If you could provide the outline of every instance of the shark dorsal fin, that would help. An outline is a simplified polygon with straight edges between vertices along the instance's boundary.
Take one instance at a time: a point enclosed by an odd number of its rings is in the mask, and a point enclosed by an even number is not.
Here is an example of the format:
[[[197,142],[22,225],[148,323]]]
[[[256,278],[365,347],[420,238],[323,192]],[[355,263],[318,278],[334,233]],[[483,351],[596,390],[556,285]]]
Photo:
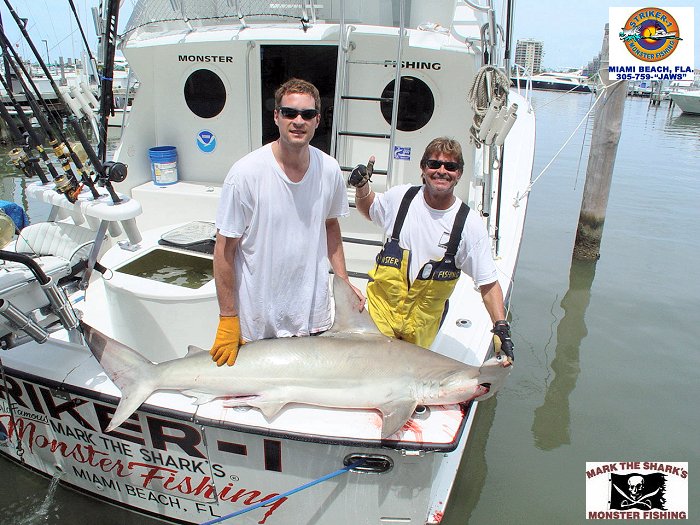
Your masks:
[[[204,352],[208,352],[208,350],[203,349],[193,345],[189,345],[187,353],[184,357],[190,357]]]
[[[381,334],[372,320],[366,308],[362,312],[358,311],[359,304],[359,300],[351,288],[346,281],[334,274],[333,281],[333,291],[335,303],[335,317],[333,327],[326,333],[350,333]]]

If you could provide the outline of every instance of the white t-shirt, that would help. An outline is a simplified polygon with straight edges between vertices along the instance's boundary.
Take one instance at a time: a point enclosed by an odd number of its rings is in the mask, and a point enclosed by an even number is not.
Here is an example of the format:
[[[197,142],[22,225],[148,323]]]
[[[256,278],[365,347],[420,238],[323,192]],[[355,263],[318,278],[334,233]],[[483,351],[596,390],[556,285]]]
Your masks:
[[[457,212],[462,202],[458,197],[451,207],[446,210],[435,210],[427,205],[424,196],[422,187],[412,200],[399,237],[399,244],[402,248],[410,250],[409,279],[413,282],[424,264],[431,260],[439,260],[443,258]],[[466,220],[461,239],[455,258],[456,266],[473,278],[477,287],[497,281],[497,272],[491,253],[491,242],[484,224],[478,213],[471,209]],[[403,197],[411,185],[407,184],[393,187],[384,193],[376,194],[369,211],[372,221],[383,229],[389,238],[392,234],[395,220]]]
[[[242,335],[246,340],[302,335],[328,329],[332,324],[329,281],[329,266],[325,220],[347,215],[349,211],[345,186],[337,161],[314,147],[310,147],[310,165],[302,180],[297,183],[291,182],[279,166],[269,144],[248,154],[233,165],[224,181],[215,224],[221,235],[240,239],[235,260],[236,287]]]

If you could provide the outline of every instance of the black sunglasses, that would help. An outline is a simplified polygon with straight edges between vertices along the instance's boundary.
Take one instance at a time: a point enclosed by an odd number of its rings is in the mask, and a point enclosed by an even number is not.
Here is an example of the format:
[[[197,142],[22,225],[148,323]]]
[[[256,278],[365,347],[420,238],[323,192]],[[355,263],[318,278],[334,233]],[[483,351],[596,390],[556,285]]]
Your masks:
[[[442,166],[444,166],[446,170],[452,172],[460,170],[462,167],[461,163],[455,162],[445,161],[441,161],[433,159],[427,159],[426,162],[426,166],[430,169],[434,170],[438,169]]]
[[[278,110],[284,118],[290,119],[294,119],[300,114],[303,120],[311,120],[319,114],[319,112],[316,108],[310,109],[306,109],[300,110],[295,108],[287,107],[279,107]]]

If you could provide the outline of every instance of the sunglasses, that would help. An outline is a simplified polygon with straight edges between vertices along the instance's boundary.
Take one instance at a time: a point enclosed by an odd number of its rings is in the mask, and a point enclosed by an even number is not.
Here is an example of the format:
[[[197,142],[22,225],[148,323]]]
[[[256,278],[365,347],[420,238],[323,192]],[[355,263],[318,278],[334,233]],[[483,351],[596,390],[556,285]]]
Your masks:
[[[278,110],[284,118],[290,119],[294,119],[300,114],[303,120],[311,120],[319,114],[318,110],[314,108],[310,109],[306,109],[300,110],[295,108],[287,107],[279,107]]]
[[[462,167],[461,163],[455,162],[445,161],[441,161],[433,159],[426,160],[426,166],[430,169],[436,170],[443,166],[448,171],[452,172],[460,170]]]

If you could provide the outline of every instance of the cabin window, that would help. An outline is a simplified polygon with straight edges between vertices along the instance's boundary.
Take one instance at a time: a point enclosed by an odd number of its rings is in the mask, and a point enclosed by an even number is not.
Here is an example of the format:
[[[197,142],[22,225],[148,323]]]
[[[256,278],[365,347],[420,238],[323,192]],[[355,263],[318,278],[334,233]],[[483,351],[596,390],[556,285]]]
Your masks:
[[[435,107],[434,95],[428,85],[420,79],[409,76],[402,76],[400,83],[400,95],[397,119],[397,129],[401,131],[417,131],[426,125],[432,117]],[[391,124],[392,101],[382,101],[380,105],[382,114],[387,123]],[[393,80],[384,87],[381,98],[394,98],[394,82]]]
[[[189,108],[193,113],[202,118],[212,118],[219,114],[224,108],[226,101],[226,90],[223,81],[217,74],[210,70],[206,69],[199,69],[191,74],[185,82],[184,89],[184,94],[185,100]]]

